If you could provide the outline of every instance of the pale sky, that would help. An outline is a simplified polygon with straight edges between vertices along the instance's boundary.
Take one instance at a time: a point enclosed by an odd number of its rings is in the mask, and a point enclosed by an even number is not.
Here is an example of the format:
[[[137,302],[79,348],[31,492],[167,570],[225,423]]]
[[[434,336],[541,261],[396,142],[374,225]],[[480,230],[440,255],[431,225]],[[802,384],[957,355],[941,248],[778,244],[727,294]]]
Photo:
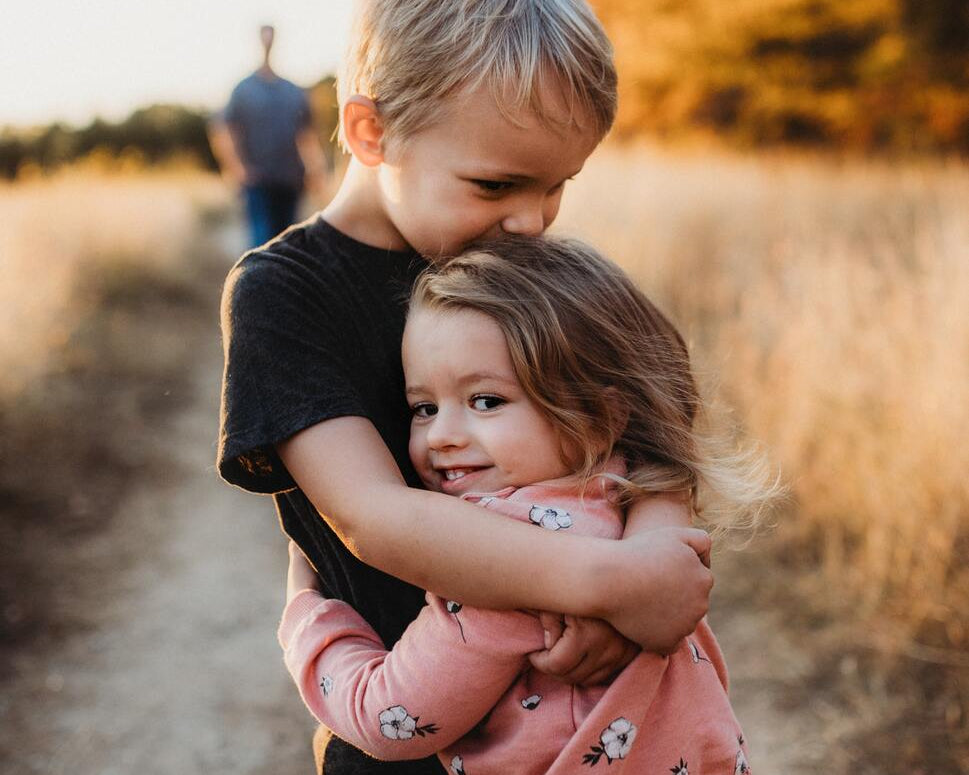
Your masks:
[[[278,73],[306,87],[334,69],[342,53],[353,0],[131,0],[4,0],[2,15],[3,41],[0,45],[0,126],[42,124],[60,120],[82,125],[98,115],[109,120],[123,119],[132,109],[158,102],[175,102],[193,107],[216,108],[223,103],[235,83],[258,66],[260,61],[259,26],[268,22],[277,28],[272,62]]]

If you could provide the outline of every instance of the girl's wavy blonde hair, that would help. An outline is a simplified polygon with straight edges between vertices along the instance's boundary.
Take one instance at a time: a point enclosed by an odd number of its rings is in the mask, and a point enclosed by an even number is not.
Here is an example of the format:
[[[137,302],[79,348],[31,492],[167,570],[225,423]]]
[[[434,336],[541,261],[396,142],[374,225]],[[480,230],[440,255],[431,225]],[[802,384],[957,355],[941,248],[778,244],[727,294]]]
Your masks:
[[[512,236],[479,245],[442,266],[432,267],[419,277],[411,296],[411,307],[438,310],[472,309],[486,314],[499,325],[507,343],[517,378],[528,395],[559,431],[565,460],[585,479],[594,476],[614,453],[623,456],[629,473],[617,479],[622,502],[657,493],[688,493],[700,521],[716,533],[756,526],[781,490],[763,454],[753,446],[739,444],[735,433],[714,432],[691,370],[688,347],[673,325],[618,266],[577,240]]]
[[[527,109],[541,120],[554,125],[547,102],[550,88],[570,108],[567,122],[573,124],[585,117],[601,139],[613,124],[617,100],[612,47],[597,18],[584,0],[360,0],[353,32],[337,83],[341,106],[354,93],[371,98],[378,107],[387,137],[405,139],[431,124],[440,113],[437,109],[449,98],[487,84],[502,114],[514,122]]]

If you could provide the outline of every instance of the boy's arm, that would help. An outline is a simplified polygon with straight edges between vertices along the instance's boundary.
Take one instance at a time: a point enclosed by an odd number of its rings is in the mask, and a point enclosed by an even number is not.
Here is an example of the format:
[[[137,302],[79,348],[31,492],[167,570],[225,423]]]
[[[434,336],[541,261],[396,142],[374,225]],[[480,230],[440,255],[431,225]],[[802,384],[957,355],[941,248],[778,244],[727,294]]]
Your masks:
[[[311,426],[276,447],[292,477],[360,560],[444,597],[482,608],[534,608],[608,620],[618,630],[650,651],[667,650],[693,630],[706,611],[712,576],[697,556],[709,552],[709,537],[695,529],[655,530],[620,541],[570,536],[562,532],[541,531],[444,495],[408,488],[374,426],[362,417],[342,417]]]
[[[604,683],[632,660],[640,650],[605,621],[596,619],[568,616],[561,618],[554,614],[542,613],[541,620],[547,633],[545,650],[531,654],[529,658],[533,667],[566,682],[589,686]],[[636,500],[627,511],[624,536],[638,535],[661,527],[691,527],[691,504],[687,497],[671,494],[664,494]],[[668,644],[668,648],[657,648],[657,653],[667,653],[674,649],[678,640]],[[709,568],[709,553],[701,558]]]
[[[520,612],[479,610],[468,607],[448,608],[442,600],[433,597],[390,652],[366,622],[346,602],[324,599],[312,588],[294,592],[293,584],[278,633],[286,663],[306,704],[316,718],[342,738],[380,760],[420,759],[448,746],[471,730],[493,707],[523,669],[525,654],[541,644],[541,628],[534,616]],[[291,567],[308,564],[291,545]]]

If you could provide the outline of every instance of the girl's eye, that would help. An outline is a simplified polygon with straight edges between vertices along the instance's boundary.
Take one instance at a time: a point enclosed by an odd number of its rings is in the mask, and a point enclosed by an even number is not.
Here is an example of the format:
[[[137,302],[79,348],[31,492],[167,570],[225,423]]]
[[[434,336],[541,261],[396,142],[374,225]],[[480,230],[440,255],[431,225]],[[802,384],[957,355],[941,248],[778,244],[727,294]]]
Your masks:
[[[415,404],[411,409],[412,413],[415,418],[428,418],[433,416],[437,413],[438,409],[434,404],[428,403]]]
[[[476,411],[484,412],[493,410],[504,404],[505,400],[497,396],[489,395],[481,395],[472,398],[472,408]]]
[[[508,189],[515,184],[509,181],[504,181],[477,179],[474,179],[470,181],[480,189],[485,192],[491,194],[500,193]]]

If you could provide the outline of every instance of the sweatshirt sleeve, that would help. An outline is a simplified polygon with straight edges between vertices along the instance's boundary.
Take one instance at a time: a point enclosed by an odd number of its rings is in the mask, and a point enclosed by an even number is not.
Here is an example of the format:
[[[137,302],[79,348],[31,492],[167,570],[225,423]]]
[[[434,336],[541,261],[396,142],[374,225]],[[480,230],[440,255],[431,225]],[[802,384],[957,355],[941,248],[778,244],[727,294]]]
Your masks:
[[[543,648],[543,632],[536,615],[521,611],[497,611],[471,608],[427,594],[428,604],[389,652],[374,631],[347,603],[322,598],[318,593],[306,589],[293,598],[285,610],[278,634],[287,666],[313,716],[340,737],[380,760],[421,759],[450,745],[481,721],[524,669],[528,652]]]

